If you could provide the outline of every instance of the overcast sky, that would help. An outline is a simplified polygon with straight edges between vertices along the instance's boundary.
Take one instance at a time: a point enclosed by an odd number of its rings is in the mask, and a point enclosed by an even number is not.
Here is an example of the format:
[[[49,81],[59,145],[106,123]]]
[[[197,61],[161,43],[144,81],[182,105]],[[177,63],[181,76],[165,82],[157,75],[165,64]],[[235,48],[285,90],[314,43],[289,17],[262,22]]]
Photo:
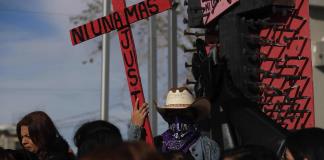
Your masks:
[[[15,124],[23,116],[27,113],[37,110],[42,110],[48,113],[56,123],[64,137],[71,143],[72,137],[74,132],[80,124],[91,119],[99,119],[100,103],[101,67],[100,55],[95,56],[95,61],[91,64],[82,64],[82,61],[89,59],[91,51],[94,50],[96,40],[91,40],[76,46],[72,47],[69,36],[69,30],[75,26],[69,21],[69,17],[79,14],[86,7],[86,3],[90,0],[28,0],[24,1],[16,0],[0,0],[0,110],[0,124]],[[110,69],[111,73],[110,86],[110,108],[110,121],[118,125],[121,130],[124,137],[127,129],[127,123],[130,118],[130,100],[123,66],[117,37],[113,37],[111,43],[111,62]],[[147,78],[147,68],[143,60],[143,65],[140,67],[144,91],[146,90]],[[164,84],[166,83],[167,77],[159,79],[159,92],[157,96],[162,97],[167,89]],[[159,56],[163,69],[158,72],[166,72],[166,60],[161,60],[166,57]],[[131,0],[129,4],[134,3],[139,0]],[[167,75],[164,73],[159,73],[161,75]]]

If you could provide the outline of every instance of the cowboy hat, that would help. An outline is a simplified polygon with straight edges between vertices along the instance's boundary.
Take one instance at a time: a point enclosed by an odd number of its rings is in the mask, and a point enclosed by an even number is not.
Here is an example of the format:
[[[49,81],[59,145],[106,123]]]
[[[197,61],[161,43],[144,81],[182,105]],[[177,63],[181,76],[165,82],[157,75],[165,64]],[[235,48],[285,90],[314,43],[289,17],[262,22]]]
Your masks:
[[[181,112],[184,111],[184,112],[192,109],[197,112],[196,113],[197,115],[196,120],[200,120],[204,118],[208,117],[211,109],[211,105],[208,99],[202,97],[195,99],[188,88],[184,87],[179,87],[181,88],[173,88],[169,90],[166,99],[166,104],[162,106],[161,107],[157,106],[157,110],[164,119],[164,120],[168,121],[168,113],[175,111]]]

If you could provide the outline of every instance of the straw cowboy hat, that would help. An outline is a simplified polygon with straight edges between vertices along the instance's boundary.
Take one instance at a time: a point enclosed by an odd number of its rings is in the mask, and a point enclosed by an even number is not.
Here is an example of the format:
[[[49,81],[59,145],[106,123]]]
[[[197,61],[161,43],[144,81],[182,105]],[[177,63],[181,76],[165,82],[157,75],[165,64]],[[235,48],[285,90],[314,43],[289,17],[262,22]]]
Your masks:
[[[208,99],[204,98],[199,98],[195,99],[187,87],[182,87],[180,88],[173,88],[169,90],[166,99],[166,103],[165,105],[161,107],[157,106],[158,113],[159,112],[163,118],[167,121],[168,113],[171,111],[176,111],[174,110],[181,111],[185,111],[191,109],[193,109],[197,111],[197,119],[195,120],[200,120],[208,117],[211,109],[211,105]]]

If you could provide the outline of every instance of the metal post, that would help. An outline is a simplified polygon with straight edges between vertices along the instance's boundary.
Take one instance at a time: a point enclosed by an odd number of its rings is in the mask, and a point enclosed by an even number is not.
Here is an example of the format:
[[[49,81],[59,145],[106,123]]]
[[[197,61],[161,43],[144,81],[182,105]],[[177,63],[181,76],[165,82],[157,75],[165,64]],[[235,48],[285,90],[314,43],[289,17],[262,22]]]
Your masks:
[[[168,11],[168,25],[169,23],[168,30],[168,86],[169,88],[176,87],[177,87],[177,20],[176,9],[174,6],[172,9]]]
[[[156,136],[158,127],[157,124],[157,113],[156,108],[154,103],[157,99],[157,55],[157,50],[156,21],[156,16],[152,16],[151,18],[150,16],[149,27],[149,46],[148,65],[148,77],[149,87],[148,85],[149,91],[148,96],[149,100],[150,112],[150,118],[152,133],[153,136]]]
[[[102,50],[102,73],[101,92],[101,120],[105,120],[108,121],[108,114],[109,96],[109,63],[110,65],[109,58],[109,52],[110,48],[109,43],[109,34],[105,34],[103,35]],[[104,16],[109,14],[111,11],[111,4],[110,0],[103,0],[103,14]]]

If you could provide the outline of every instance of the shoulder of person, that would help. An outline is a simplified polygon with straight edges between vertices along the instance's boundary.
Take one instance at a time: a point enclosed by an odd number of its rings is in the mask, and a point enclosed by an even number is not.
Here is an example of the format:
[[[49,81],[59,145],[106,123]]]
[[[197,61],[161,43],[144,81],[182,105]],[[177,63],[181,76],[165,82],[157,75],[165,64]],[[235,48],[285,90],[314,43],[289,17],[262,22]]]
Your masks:
[[[218,149],[218,143],[210,138],[206,136],[200,136],[199,139],[202,143],[203,145],[216,146]]]
[[[220,148],[217,142],[206,136],[202,136],[198,139],[200,140],[203,147],[203,151],[205,155],[206,159],[211,160],[218,160],[220,156]]]

